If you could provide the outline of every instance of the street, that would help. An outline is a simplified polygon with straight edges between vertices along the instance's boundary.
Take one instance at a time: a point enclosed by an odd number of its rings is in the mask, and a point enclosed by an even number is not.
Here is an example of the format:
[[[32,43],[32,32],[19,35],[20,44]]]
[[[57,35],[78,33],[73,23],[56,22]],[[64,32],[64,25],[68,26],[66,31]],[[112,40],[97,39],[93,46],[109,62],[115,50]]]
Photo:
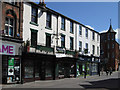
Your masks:
[[[110,76],[109,74],[108,77],[104,71],[103,75],[99,76],[100,75],[89,76],[88,75],[86,79],[81,76],[82,77],[72,78],[68,78],[56,80],[52,80],[40,81],[31,82],[22,84],[16,84],[6,85],[2,85],[2,88],[75,88],[73,89],[77,88],[93,90],[93,89],[96,90],[96,89],[103,90],[110,90],[112,88],[114,89],[120,87],[118,86],[120,81],[118,79],[120,72],[112,72],[114,73]]]

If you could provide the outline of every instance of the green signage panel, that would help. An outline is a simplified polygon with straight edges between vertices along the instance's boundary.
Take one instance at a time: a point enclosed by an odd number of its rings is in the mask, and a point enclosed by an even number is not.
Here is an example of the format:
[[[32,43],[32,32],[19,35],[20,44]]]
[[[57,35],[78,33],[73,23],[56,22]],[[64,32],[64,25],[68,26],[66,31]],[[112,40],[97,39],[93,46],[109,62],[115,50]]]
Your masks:
[[[14,58],[10,58],[12,59],[8,60],[8,66],[14,66]]]

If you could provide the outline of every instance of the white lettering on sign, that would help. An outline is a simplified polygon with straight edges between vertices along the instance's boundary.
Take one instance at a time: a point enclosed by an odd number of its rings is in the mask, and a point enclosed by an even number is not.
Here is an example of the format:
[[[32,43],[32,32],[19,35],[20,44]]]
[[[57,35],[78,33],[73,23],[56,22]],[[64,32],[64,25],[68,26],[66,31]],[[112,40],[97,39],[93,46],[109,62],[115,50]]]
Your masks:
[[[0,43],[0,54],[9,55],[15,55],[15,46],[13,45],[8,44]]]

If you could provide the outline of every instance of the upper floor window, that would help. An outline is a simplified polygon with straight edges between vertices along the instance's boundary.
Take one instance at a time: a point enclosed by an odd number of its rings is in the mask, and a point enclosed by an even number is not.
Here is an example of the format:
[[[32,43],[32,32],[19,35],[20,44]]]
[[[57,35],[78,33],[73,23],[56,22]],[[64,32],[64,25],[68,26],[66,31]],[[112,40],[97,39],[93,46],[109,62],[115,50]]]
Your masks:
[[[65,35],[61,35],[61,47],[65,47]]]
[[[108,34],[108,40],[110,40],[110,34]]]
[[[92,53],[95,54],[95,46],[93,44],[92,49]]]
[[[82,43],[83,42],[79,41],[79,52],[82,52]]]
[[[99,47],[97,47],[97,55],[99,55]]]
[[[96,33],[92,32],[92,40],[95,40],[95,34]]]
[[[71,20],[70,25],[70,33],[73,33],[73,22]]]
[[[112,44],[112,48],[114,48],[114,44]]]
[[[73,39],[74,38],[70,37],[70,49],[73,50]]]
[[[47,13],[46,20],[46,26],[47,28],[51,28],[51,14],[49,13]]]
[[[46,33],[46,45],[47,47],[51,47],[51,34]]]
[[[82,35],[82,26],[79,25],[79,35]]]
[[[36,47],[37,45],[37,32],[39,31],[31,29],[31,46],[32,46]]]
[[[37,24],[38,11],[38,9],[34,7],[32,7],[31,20],[33,22]]]
[[[88,49],[88,44],[87,42],[85,48]]]
[[[17,5],[17,1],[15,0],[9,0],[8,2],[14,5]]]
[[[112,34],[112,40],[114,40],[114,34]]]
[[[97,33],[97,41],[99,41],[99,35]]]
[[[86,29],[86,31],[85,35],[88,39],[88,29]]]
[[[62,17],[61,20],[61,29],[64,30],[65,30],[65,18]]]
[[[15,27],[14,23],[15,25],[14,19],[6,17],[5,22],[5,33],[4,31],[5,35],[11,36],[14,36],[14,25]]]

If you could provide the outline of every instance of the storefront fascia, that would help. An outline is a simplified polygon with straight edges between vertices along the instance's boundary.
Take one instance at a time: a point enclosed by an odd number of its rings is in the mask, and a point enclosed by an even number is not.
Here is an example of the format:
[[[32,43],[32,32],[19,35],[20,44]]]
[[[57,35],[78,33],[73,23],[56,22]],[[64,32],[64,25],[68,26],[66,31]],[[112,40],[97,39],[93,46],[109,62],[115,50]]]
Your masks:
[[[21,65],[20,61],[21,63],[21,58],[19,54],[20,54],[20,50],[21,44],[23,42],[16,43],[18,42],[6,41],[0,40],[0,53],[2,56],[2,64],[3,62],[2,69],[2,80],[3,78],[2,83],[20,83],[21,81]]]

